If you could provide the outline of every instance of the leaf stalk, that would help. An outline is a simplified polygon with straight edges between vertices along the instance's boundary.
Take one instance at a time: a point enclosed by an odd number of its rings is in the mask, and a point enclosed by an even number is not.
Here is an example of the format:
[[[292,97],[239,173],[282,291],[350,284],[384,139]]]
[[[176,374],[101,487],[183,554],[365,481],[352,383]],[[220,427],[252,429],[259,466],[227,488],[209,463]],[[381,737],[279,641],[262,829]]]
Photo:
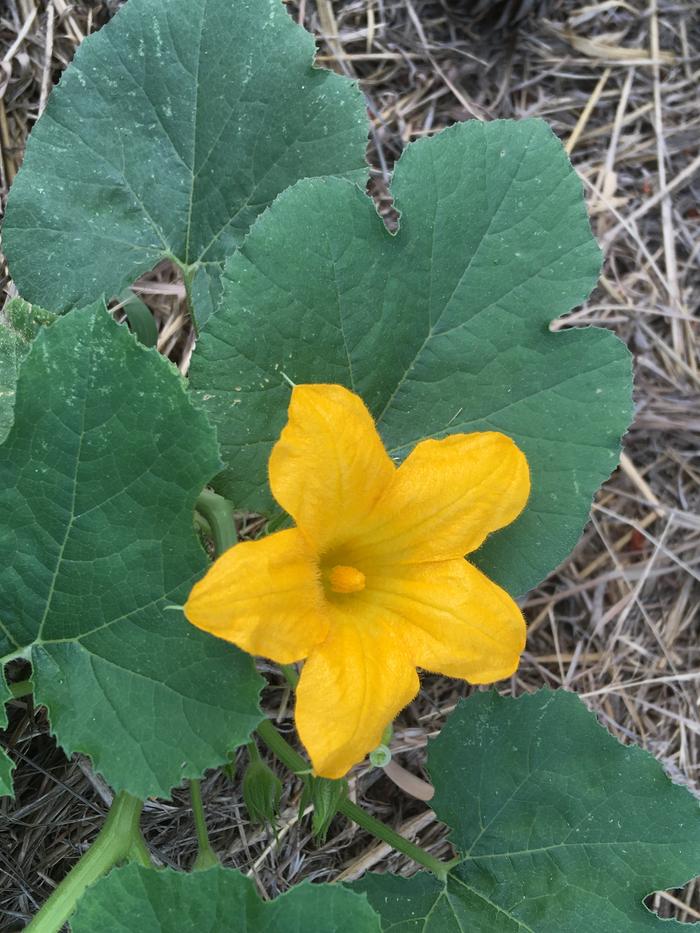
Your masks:
[[[190,792],[193,816],[198,844],[198,853],[193,866],[194,871],[200,870],[220,865],[220,860],[212,848],[209,840],[201,792],[201,781],[193,778],[190,782]]]
[[[80,898],[88,887],[109,871],[115,864],[131,857],[137,852],[141,862],[147,852],[140,833],[139,822],[143,801],[125,792],[120,792],[115,797],[106,820],[96,839],[65,878],[59,884],[26,928],[26,933],[58,933],[73,913]]]

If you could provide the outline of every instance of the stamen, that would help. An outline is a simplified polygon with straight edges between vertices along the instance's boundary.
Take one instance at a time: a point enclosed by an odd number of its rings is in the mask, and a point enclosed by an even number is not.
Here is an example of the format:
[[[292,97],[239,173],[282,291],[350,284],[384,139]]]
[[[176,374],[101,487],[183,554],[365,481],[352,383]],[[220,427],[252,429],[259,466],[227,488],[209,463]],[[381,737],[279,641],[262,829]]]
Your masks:
[[[360,571],[353,567],[341,565],[337,565],[332,568],[329,579],[331,590],[336,593],[350,593],[362,591],[365,587],[365,575]]]

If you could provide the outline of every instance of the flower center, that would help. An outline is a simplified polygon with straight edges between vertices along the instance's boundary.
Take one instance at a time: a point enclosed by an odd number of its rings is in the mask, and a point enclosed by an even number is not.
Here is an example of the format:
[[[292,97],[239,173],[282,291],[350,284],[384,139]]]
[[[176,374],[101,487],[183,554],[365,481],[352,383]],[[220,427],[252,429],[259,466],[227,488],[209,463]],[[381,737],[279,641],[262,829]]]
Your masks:
[[[353,567],[342,565],[335,565],[330,572],[329,579],[331,590],[336,593],[350,593],[362,591],[365,587],[365,575],[360,571]]]

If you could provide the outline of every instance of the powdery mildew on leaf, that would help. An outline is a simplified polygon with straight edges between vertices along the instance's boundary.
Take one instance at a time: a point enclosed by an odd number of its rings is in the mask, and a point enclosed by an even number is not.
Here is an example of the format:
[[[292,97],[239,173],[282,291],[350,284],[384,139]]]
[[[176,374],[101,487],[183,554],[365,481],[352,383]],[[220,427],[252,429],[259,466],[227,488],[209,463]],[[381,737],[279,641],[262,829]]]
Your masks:
[[[214,432],[201,412],[192,407],[180,376],[165,359],[140,347],[125,328],[115,325],[102,305],[67,314],[37,337],[20,370],[13,427],[0,453],[0,662],[19,655],[31,659],[36,702],[47,706],[53,732],[66,752],[85,752],[116,790],[124,789],[139,797],[168,794],[175,785],[227,760],[227,752],[246,739],[260,718],[257,702],[260,681],[248,656],[190,626],[180,612],[164,610],[182,602],[209,562],[192,529],[195,498],[220,464]]]
[[[364,157],[368,128],[363,96],[353,83],[330,71],[313,68],[314,40],[292,20],[279,0],[129,0],[104,28],[83,42],[29,138],[23,166],[11,188],[4,228],[4,246],[16,285],[24,297],[57,312],[115,295],[166,256],[197,272],[194,285],[198,319],[206,319],[224,259],[238,246],[253,221],[278,193],[301,178],[335,174],[363,180],[368,173]]]

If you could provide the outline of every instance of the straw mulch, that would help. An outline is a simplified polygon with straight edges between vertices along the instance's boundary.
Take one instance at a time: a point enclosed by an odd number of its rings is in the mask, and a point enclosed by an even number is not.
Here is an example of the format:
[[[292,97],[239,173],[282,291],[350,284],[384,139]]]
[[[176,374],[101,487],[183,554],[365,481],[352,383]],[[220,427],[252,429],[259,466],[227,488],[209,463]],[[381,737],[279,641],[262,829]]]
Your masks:
[[[673,779],[700,788],[700,645],[698,620],[700,383],[693,311],[700,305],[698,181],[700,22],[693,0],[610,0],[590,4],[522,0],[494,3],[453,0],[298,0],[288,11],[319,36],[319,62],[362,81],[372,119],[373,192],[388,211],[387,180],[404,144],[459,120],[542,115],[564,140],[584,184],[595,231],[607,254],[604,275],[588,303],[556,327],[594,323],[615,330],[636,355],[636,422],[626,439],[623,463],[598,496],[582,540],[569,560],[524,601],[530,624],[528,651],[517,675],[505,689],[516,693],[546,684],[576,690],[620,739],[641,744],[661,761]],[[0,803],[0,928],[19,929],[96,834],[111,795],[84,759],[68,763],[49,737],[46,717],[24,700],[13,703],[6,740],[17,763],[17,801]],[[263,897],[273,896],[301,879],[353,878],[366,868],[410,873],[415,867],[342,820],[336,820],[323,847],[311,841],[308,820],[298,821],[299,785],[286,780],[279,838],[249,824],[236,781],[214,772],[202,782],[212,842],[225,863],[252,874]],[[24,141],[57,78],[83,37],[101,25],[119,3],[7,0],[0,11],[0,183],[4,195],[19,167]],[[449,852],[444,831],[424,805],[401,791],[382,771],[363,768],[355,775],[351,791],[379,816],[442,856]],[[396,727],[395,759],[420,775],[426,742],[468,687],[433,676]],[[151,850],[160,863],[188,868],[197,846],[186,793],[178,790],[172,802],[147,802],[143,823]],[[140,284],[160,328],[160,349],[186,368],[192,340],[182,308],[182,286],[164,266]],[[663,916],[700,920],[700,891],[691,883],[682,891],[657,893],[648,903]],[[290,728],[288,695],[273,671],[266,702]],[[246,758],[239,754],[238,779]]]

